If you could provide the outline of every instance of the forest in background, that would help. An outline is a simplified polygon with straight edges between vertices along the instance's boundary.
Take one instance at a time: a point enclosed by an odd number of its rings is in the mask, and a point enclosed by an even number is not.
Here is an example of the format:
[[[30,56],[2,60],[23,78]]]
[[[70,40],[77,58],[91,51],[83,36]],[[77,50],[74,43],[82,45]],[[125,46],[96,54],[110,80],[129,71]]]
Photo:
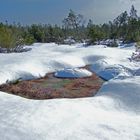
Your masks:
[[[13,48],[20,47],[25,45],[29,45],[35,42],[47,43],[51,42],[55,42],[59,44],[65,43],[64,42],[64,40],[70,38],[76,41],[77,42],[82,42],[86,41],[90,44],[94,44],[99,41],[107,39],[111,39],[115,40],[118,39],[123,41],[124,42],[139,42],[140,40],[140,18],[137,14],[137,11],[133,5],[132,5],[129,14],[126,10],[122,13],[112,21],[103,24],[97,25],[90,19],[86,25],[84,17],[80,14],[75,13],[73,10],[70,10],[67,16],[62,22],[62,26],[47,24],[35,24],[24,26],[23,27],[20,23],[16,24],[18,23],[9,24],[7,20],[5,23],[0,23],[0,47],[2,48],[6,48],[10,53],[11,48]],[[115,42],[112,46],[116,46]]]

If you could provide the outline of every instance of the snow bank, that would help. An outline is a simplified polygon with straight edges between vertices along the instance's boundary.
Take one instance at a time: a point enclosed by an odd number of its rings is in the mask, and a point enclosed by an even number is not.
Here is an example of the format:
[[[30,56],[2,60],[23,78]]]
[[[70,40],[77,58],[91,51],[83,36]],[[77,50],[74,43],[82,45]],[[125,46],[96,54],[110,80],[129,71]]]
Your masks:
[[[117,47],[122,48],[127,48],[132,49],[130,48],[135,48],[136,44],[137,43],[129,43],[127,44],[122,44],[119,46]]]
[[[116,79],[110,80],[110,81],[105,83],[104,85],[100,90],[97,96],[101,96],[107,98],[111,98],[113,101],[115,106],[113,107],[115,108],[117,108],[119,110],[134,112],[135,114],[139,114],[140,116],[140,76],[136,76],[132,77],[124,79]],[[112,107],[114,106],[110,106]]]
[[[29,100],[19,97],[0,92],[0,130],[0,135],[2,140],[38,140],[47,140],[45,139],[54,140],[54,139],[61,140],[67,139],[70,140],[86,140],[84,139],[93,140],[113,140],[127,140],[138,140],[140,137],[140,92],[140,77],[135,77],[122,80],[113,80],[108,82],[103,86],[98,95],[92,98],[76,99],[47,100],[41,101]]]
[[[93,74],[89,71],[85,69],[74,68],[72,69],[66,69],[58,71],[54,74],[56,76],[54,77],[65,78],[79,78],[88,77],[92,75]]]

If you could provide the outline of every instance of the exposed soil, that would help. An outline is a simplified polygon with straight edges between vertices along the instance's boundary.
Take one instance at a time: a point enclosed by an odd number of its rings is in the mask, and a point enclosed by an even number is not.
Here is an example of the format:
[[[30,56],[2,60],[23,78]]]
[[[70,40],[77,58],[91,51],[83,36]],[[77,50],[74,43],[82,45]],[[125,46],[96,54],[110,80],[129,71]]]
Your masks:
[[[100,88],[104,81],[95,74],[93,73],[94,74],[90,77],[84,78],[66,79],[63,79],[57,78],[53,76],[53,73],[49,74],[48,74],[44,77],[39,79],[26,81],[21,81],[13,84],[13,83],[6,84],[0,85],[0,91],[6,92],[9,93],[31,99],[44,99],[63,98],[72,98],[89,97],[94,96]]]

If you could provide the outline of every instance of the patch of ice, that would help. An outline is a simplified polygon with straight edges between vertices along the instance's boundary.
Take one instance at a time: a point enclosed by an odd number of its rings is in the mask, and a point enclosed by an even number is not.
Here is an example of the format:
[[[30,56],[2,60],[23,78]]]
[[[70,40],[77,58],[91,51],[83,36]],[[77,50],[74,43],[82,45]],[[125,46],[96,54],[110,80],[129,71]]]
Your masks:
[[[85,69],[80,68],[82,69],[77,68],[69,69],[71,68],[67,69],[66,69],[58,71],[54,74],[56,76],[54,77],[65,78],[77,78],[88,77],[92,75],[93,74],[89,71]]]

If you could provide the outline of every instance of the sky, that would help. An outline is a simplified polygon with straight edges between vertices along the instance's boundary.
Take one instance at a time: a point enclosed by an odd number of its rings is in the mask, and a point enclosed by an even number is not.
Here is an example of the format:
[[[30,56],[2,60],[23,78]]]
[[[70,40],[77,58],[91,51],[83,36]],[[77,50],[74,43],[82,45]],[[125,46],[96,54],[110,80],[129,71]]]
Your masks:
[[[70,9],[74,11],[78,14],[82,14],[87,22],[89,20],[87,19],[92,19],[95,24],[101,24],[109,21],[114,19],[114,17],[116,17],[122,12],[126,10],[129,11],[132,4],[134,5],[138,12],[138,15],[140,15],[140,0],[0,0],[0,22],[4,22],[7,20],[9,23],[18,22],[25,25],[28,24],[38,23],[49,24],[47,23],[53,24],[57,24],[61,25],[63,19],[67,16]]]

